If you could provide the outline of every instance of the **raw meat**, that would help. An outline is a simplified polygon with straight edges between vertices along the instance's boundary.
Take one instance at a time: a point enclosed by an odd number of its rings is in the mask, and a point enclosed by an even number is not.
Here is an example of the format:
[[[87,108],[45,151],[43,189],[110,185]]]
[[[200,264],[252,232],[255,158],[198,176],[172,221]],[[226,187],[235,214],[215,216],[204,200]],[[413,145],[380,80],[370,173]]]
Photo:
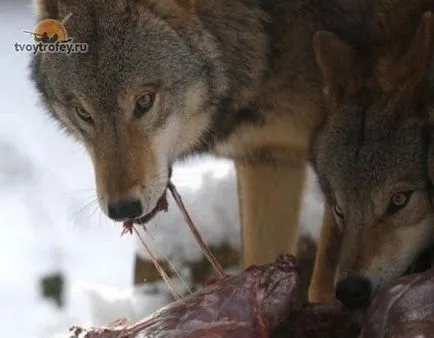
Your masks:
[[[228,276],[181,300],[173,303],[162,309],[153,315],[134,325],[85,329],[76,327],[71,328],[72,338],[114,338],[145,337],[162,338],[189,337],[194,338],[199,337],[252,338],[266,338],[271,336],[271,332],[281,324],[297,307],[295,300],[295,292],[298,285],[298,269],[294,256],[282,255],[272,264],[250,267],[240,274],[233,276]]]

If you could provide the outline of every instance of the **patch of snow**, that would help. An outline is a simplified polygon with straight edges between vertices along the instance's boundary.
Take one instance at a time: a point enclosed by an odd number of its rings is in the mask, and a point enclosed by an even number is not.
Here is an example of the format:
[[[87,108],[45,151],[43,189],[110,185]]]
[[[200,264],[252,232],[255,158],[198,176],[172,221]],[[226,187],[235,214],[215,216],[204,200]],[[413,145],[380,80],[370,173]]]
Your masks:
[[[194,167],[182,165],[175,166],[172,180],[177,188],[190,215],[201,233],[208,244],[217,246],[221,243],[228,243],[235,248],[240,248],[241,242],[239,208],[237,194],[237,185],[235,168],[232,162],[205,157],[202,162]],[[146,231],[141,226],[138,231],[153,245],[156,257],[160,259],[168,258],[175,264],[199,260],[202,255],[199,247],[196,243],[172,197],[169,193],[168,196],[169,208],[167,212],[157,214],[153,220],[146,225]],[[301,218],[301,234],[317,239],[323,211],[322,197],[316,182],[313,170],[309,167],[306,191]],[[137,240],[138,253],[141,258],[146,260],[150,259],[141,242]]]

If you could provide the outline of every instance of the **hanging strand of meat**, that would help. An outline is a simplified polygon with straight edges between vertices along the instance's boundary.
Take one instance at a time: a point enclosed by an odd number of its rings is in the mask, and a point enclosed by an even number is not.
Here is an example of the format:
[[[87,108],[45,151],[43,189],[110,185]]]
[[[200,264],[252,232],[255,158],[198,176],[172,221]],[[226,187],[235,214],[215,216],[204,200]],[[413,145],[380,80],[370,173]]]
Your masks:
[[[224,270],[223,269],[219,262],[209,249],[197,229],[188,213],[180,196],[172,182],[168,182],[168,188],[181,211],[184,217],[184,218],[193,234],[193,235],[200,247],[203,253],[212,266],[218,278],[221,279],[225,276]]]
[[[163,279],[166,285],[173,296],[176,300],[182,299],[181,298],[181,297],[176,291],[173,287],[170,282],[170,278],[159,263],[152,251],[140,235],[135,226],[133,224],[132,228],[145,248],[149,255],[154,265]]]
[[[192,294],[193,292],[187,282],[179,271],[178,271],[162,248],[159,248],[159,252],[163,257],[163,258],[182,283],[185,288],[189,294]],[[145,232],[151,240],[155,243],[155,239],[152,235],[148,230],[145,225],[142,225]],[[136,232],[141,242],[143,243],[144,239],[140,237],[140,233],[137,232],[137,229]]]

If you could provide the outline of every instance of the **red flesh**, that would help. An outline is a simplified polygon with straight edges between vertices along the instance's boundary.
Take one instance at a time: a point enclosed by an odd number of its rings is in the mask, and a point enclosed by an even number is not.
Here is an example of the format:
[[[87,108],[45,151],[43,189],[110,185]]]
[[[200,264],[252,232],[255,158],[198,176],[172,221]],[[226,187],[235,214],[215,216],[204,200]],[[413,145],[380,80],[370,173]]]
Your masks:
[[[134,223],[138,223],[139,224],[144,225],[150,221],[158,212],[162,211],[167,212],[168,208],[168,204],[166,196],[166,191],[165,191],[158,201],[156,207],[149,213],[140,219],[131,221],[124,222],[123,227],[123,231],[122,229],[121,236],[122,236],[128,233],[132,234],[133,232],[133,227]]]
[[[268,338],[273,330],[279,326],[287,316],[296,306],[294,299],[295,293],[298,283],[298,270],[294,257],[286,255],[278,258],[275,263],[252,267],[238,275],[226,277],[214,284],[166,307],[140,322],[131,326],[113,328],[109,327],[85,329],[75,327],[70,330],[75,335],[70,338],[77,338],[79,333],[85,333],[84,338],[124,338],[137,336],[174,338],[188,337],[263,338]]]

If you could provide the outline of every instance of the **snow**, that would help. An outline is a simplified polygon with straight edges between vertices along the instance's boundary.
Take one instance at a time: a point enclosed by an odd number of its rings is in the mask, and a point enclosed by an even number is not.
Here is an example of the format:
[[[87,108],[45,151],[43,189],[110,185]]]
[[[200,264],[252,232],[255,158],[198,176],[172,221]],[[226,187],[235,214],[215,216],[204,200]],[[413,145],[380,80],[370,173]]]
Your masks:
[[[133,287],[133,264],[136,249],[140,247],[133,236],[120,237],[120,227],[103,216],[95,202],[93,172],[90,161],[82,148],[60,132],[56,126],[47,116],[40,105],[34,88],[28,79],[29,54],[14,52],[14,42],[31,42],[30,37],[21,31],[33,29],[35,23],[29,1],[11,0],[1,2],[0,7],[2,26],[0,57],[0,159],[0,200],[1,206],[0,229],[0,312],[1,336],[11,338],[54,337],[58,333],[65,333],[71,325],[102,325],[123,316],[134,322],[169,302],[167,289],[161,284],[148,285],[138,289]],[[234,245],[239,245],[238,212],[235,171],[231,162],[206,157],[175,167],[174,180],[194,220],[207,241],[213,245],[227,240]],[[157,216],[148,229],[154,240],[150,241],[159,256],[167,255],[175,265],[198,258],[200,253],[176,208],[170,208],[168,214]],[[40,295],[39,278],[58,270],[65,275],[65,306],[61,311],[53,304]],[[302,221],[303,231],[317,237],[322,208],[317,187],[311,186],[306,197]],[[139,255],[147,256],[140,248]],[[312,176],[309,183],[313,184]]]
[[[186,206],[201,234],[206,238],[209,245],[217,245],[224,242],[230,244],[234,247],[239,247],[241,242],[239,225],[239,208],[236,190],[236,173],[232,162],[224,160],[216,160],[212,158],[205,158],[199,163],[195,162],[195,166],[187,165],[175,167],[173,180],[180,192]],[[182,262],[200,260],[201,254],[199,246],[192,244],[192,236],[185,224],[181,212],[176,208],[169,208],[168,212],[158,214],[146,227],[147,231],[140,231],[145,238],[148,232],[152,236],[157,258],[163,258],[167,257],[178,264]],[[315,184],[313,171],[309,169],[308,183],[301,220],[302,232],[317,240],[319,221],[322,216],[322,197],[318,192],[318,188]],[[138,252],[141,258],[150,259],[143,247],[139,245]],[[168,195],[169,206],[175,204],[172,196]],[[195,181],[191,181],[191,177],[196,177]],[[174,242],[174,234],[176,234],[176,241]]]

